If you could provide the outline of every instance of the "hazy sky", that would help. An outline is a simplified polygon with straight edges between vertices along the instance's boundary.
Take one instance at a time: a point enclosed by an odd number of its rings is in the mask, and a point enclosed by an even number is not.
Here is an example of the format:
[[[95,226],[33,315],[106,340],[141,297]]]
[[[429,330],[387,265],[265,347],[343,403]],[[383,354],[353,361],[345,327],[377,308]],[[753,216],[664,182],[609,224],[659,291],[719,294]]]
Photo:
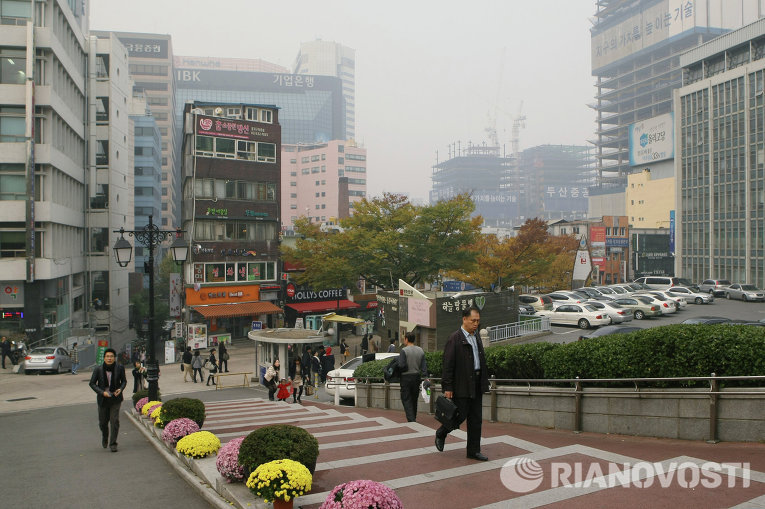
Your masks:
[[[431,175],[437,152],[441,161],[447,158],[447,145],[457,141],[479,143],[489,140],[485,131],[496,111],[499,140],[510,151],[512,121],[522,103],[527,126],[520,133],[520,150],[542,144],[584,144],[593,137],[595,112],[585,105],[594,101],[594,81],[590,73],[590,18],[595,11],[595,0],[466,0],[348,1],[343,0],[266,2],[258,0],[91,0],[91,28],[101,30],[130,31],[171,34],[176,55],[260,58],[291,68],[300,43],[318,38],[339,42],[356,50],[356,137],[368,150],[368,195],[374,196],[386,191],[409,193],[412,198],[426,199],[431,188]]]

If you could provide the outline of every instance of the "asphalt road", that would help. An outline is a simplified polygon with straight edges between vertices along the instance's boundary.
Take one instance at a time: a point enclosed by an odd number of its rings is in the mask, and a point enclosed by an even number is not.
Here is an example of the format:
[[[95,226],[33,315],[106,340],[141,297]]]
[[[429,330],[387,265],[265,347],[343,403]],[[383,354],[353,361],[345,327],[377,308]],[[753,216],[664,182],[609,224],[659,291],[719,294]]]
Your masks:
[[[624,324],[633,327],[647,328],[680,323],[688,318],[706,316],[714,316],[725,317],[737,320],[741,319],[755,321],[765,318],[765,303],[747,302],[735,300],[729,301],[723,297],[717,298],[710,304],[690,304],[684,309],[670,315],[640,320],[633,320]],[[546,342],[557,343],[565,343],[576,341],[580,335],[589,334],[593,329],[584,331],[575,326],[558,326],[554,325],[551,329],[551,333],[529,339],[520,343]]]

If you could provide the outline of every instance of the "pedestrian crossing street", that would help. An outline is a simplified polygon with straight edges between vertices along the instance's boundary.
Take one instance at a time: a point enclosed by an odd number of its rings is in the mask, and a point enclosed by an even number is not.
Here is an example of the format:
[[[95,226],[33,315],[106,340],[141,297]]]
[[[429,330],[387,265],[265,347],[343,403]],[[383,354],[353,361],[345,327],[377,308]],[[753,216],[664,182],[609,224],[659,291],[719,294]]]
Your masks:
[[[567,445],[536,443],[503,433],[511,425],[483,423],[482,451],[491,459],[484,463],[465,458],[466,432],[455,430],[447,439],[444,452],[438,452],[434,445],[434,433],[438,424],[432,416],[419,413],[417,423],[397,422],[390,417],[403,419],[403,415],[390,411],[329,406],[305,401],[303,405],[254,399],[207,402],[204,429],[215,433],[224,443],[264,425],[282,423],[302,427],[318,439],[320,450],[311,493],[296,500],[295,507],[318,508],[335,485],[355,479],[370,479],[384,483],[396,490],[406,508],[429,509],[540,507],[605,507],[618,505],[622,507],[729,507],[746,508],[765,507],[765,473],[754,471],[732,470],[720,489],[686,489],[677,482],[662,489],[656,481],[651,487],[641,488],[629,483],[630,475],[609,474],[608,465],[618,464],[624,473],[635,475],[629,468],[645,459],[575,443]],[[508,477],[508,461],[520,458],[532,459],[541,470],[534,475],[542,477],[538,487],[526,491],[509,489],[501,480],[518,478]],[[583,472],[594,472],[589,482],[574,485],[573,481],[555,486],[550,482],[562,464],[581,465]],[[707,459],[678,455],[661,459],[662,468],[670,471],[678,463],[704,465]],[[643,481],[654,474],[641,472]],[[246,508],[249,501],[239,500],[239,505]],[[526,480],[522,477],[520,487],[527,489]],[[735,489],[725,487],[731,482],[735,483]],[[651,464],[657,460],[649,456]]]

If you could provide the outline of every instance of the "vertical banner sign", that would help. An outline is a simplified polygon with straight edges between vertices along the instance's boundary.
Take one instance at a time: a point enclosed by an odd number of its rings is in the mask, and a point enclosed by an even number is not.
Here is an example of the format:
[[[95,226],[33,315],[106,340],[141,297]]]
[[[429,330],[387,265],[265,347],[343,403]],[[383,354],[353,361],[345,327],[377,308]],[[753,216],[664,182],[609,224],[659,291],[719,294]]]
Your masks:
[[[584,284],[592,271],[592,265],[590,252],[588,248],[587,238],[582,235],[576,255],[572,275],[572,287],[576,282],[580,281]]]
[[[108,340],[98,340],[96,354],[96,364],[102,364],[104,360],[104,353],[108,346]]]
[[[670,213],[669,240],[670,244],[669,248],[671,256],[675,254],[675,210],[671,210]]]
[[[180,317],[181,311],[181,299],[180,295],[181,291],[181,281],[179,273],[171,273],[169,279],[169,315],[175,318]]]
[[[165,341],[165,364],[175,363],[175,341]]]

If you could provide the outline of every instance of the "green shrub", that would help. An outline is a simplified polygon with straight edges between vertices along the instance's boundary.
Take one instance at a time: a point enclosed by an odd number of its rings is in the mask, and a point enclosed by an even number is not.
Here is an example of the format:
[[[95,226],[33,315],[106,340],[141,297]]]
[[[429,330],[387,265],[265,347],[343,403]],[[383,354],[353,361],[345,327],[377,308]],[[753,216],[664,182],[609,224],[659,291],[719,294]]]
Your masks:
[[[193,420],[201,429],[205,419],[205,407],[203,402],[199,399],[185,398],[175,398],[163,403],[160,413],[160,418],[163,423],[168,423],[175,419],[186,418]]]
[[[500,379],[533,379],[544,378],[545,374],[542,364],[542,358],[547,352],[561,346],[557,344],[545,343],[534,343],[518,345],[498,345],[490,347],[485,350],[488,372]]]
[[[383,380],[384,368],[389,364],[391,359],[382,359],[380,360],[369,361],[361,364],[355,369],[353,375],[355,378],[364,377],[368,377],[372,378],[372,382],[380,382]]]
[[[438,351],[434,352],[426,352],[425,354],[428,372],[429,372],[430,376],[437,378],[441,378],[443,363],[443,351]]]
[[[134,406],[136,405],[139,400],[145,397],[148,397],[148,389],[141,389],[132,395],[133,405]],[[157,395],[157,400],[161,401],[161,394],[158,388]]]
[[[313,474],[319,453],[319,446],[316,438],[304,429],[286,424],[276,424],[262,427],[251,432],[242,442],[239,449],[238,462],[244,469],[246,479],[259,465],[281,459],[288,459],[300,462]]]

